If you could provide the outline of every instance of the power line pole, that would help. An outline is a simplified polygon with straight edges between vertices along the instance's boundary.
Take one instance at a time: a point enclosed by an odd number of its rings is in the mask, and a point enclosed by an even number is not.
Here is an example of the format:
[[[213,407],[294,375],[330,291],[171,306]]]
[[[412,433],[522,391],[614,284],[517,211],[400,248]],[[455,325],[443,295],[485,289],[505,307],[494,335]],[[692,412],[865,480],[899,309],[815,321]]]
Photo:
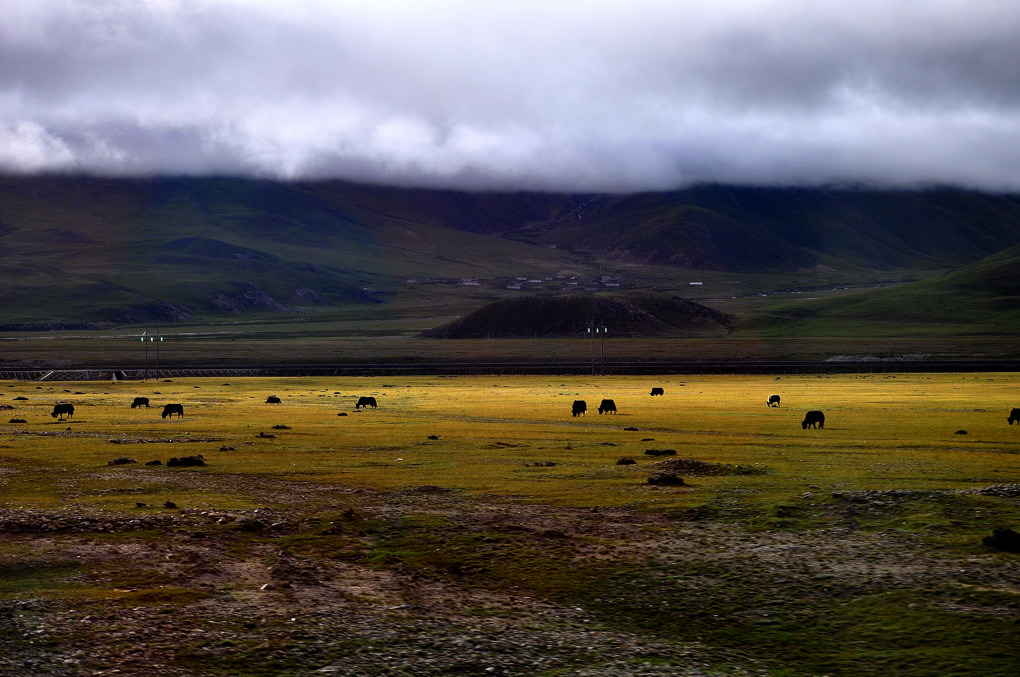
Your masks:
[[[605,326],[597,325],[593,321],[589,326],[587,331],[591,342],[591,373],[594,377],[596,370],[595,345],[595,338],[600,337],[601,361],[601,367],[600,372],[604,377],[604,340],[608,330]]]
[[[163,339],[159,334],[158,329],[153,336],[147,336],[148,330],[145,330],[141,336],[140,339],[143,344],[144,352],[144,379],[147,380],[149,376],[148,369],[148,349],[149,343],[155,343],[155,366],[156,378],[158,378],[159,360],[159,346]]]
[[[605,375],[604,367],[605,365],[605,349],[604,351],[605,339],[608,331],[607,327],[602,326],[602,333],[600,341],[601,347],[601,364],[600,375],[603,376]],[[598,332],[598,329],[595,330]]]
[[[157,330],[155,338],[156,356],[156,372],[155,376],[158,380],[159,376],[158,372],[159,368],[159,349],[160,343],[164,340]]]

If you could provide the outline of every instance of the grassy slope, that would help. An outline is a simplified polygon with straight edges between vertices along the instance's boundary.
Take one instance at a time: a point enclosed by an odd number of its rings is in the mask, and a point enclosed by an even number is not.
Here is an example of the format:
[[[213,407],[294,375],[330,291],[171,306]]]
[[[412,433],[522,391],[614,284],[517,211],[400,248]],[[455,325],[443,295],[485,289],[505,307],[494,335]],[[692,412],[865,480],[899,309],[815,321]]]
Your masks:
[[[250,282],[286,305],[310,305],[307,299],[293,298],[294,290],[305,286],[321,297],[325,307],[366,302],[362,289],[390,292],[407,277],[547,274],[567,266],[562,254],[545,248],[505,242],[425,223],[395,222],[357,211],[323,193],[277,183],[230,180],[103,181],[84,179],[25,180],[0,182],[0,212],[5,232],[0,242],[6,322],[59,321],[115,318],[133,308],[149,308],[168,302],[193,315],[219,314],[210,304],[217,295],[237,296]]]
[[[774,335],[827,336],[875,334],[877,327],[887,335],[1012,334],[1020,330],[1020,246],[1014,246],[996,255],[942,276],[889,288],[857,292],[825,298],[780,303],[769,306],[752,318],[745,318],[743,328]]]
[[[934,267],[949,268],[989,254],[1020,237],[1020,210],[1009,198],[951,191],[888,193],[872,191],[768,190],[708,187],[670,193],[607,197],[524,194],[481,194],[376,188],[339,183],[293,184],[225,179],[166,179],[119,181],[64,177],[0,180],[0,298],[6,323],[100,320],[153,324],[185,321],[277,322],[272,303],[303,309],[302,319],[349,321],[351,308],[374,321],[433,327],[511,293],[506,290],[464,287],[455,284],[409,285],[410,278],[543,277],[563,272],[594,278],[609,273],[624,281],[624,289],[648,289],[687,296],[744,318],[738,329],[752,335],[879,336],[933,330],[958,334],[1017,331],[1009,264],[997,258],[940,280],[812,303],[775,303],[773,298],[739,298],[751,291],[819,287],[834,282],[929,274]],[[271,298],[250,299],[252,284]],[[1001,278],[1007,290],[989,294]],[[705,281],[705,287],[686,287],[691,280]],[[717,269],[701,271],[676,265]]]
[[[961,265],[989,255],[1020,240],[1020,205],[1011,197],[943,190],[891,192],[887,191],[803,189],[767,189],[709,186],[674,192],[607,197],[589,203],[580,218],[534,234],[542,242],[568,243],[614,257],[633,257],[640,260],[685,263],[697,267],[738,272],[809,269],[819,264],[843,269],[894,270],[913,267],[932,268]]]

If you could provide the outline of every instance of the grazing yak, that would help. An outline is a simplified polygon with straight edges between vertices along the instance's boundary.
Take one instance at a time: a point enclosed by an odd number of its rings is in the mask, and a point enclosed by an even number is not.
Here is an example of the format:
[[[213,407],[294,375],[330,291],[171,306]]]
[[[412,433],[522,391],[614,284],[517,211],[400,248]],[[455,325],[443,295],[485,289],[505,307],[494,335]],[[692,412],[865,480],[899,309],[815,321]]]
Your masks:
[[[770,395],[767,401],[767,406],[772,407],[779,407],[781,398],[779,394]]]
[[[582,400],[574,400],[572,407],[572,414],[574,417],[586,415],[587,407],[586,401]]]
[[[806,429],[809,427],[816,427],[820,429],[824,428],[824,424],[825,418],[823,412],[815,410],[807,411],[805,418],[802,422],[802,429]]]
[[[275,404],[281,404],[281,400],[278,396],[272,395],[268,397],[267,396],[266,403]]]
[[[663,396],[664,394],[664,389],[660,387],[653,387],[650,393],[651,396]]]
[[[150,406],[149,398],[145,397],[135,397],[131,405],[131,409],[142,407],[149,408]]]
[[[1012,408],[1010,415],[1007,420],[1010,425],[1016,422],[1020,423],[1020,408]]]
[[[614,400],[610,399],[603,399],[598,408],[598,411],[600,415],[604,413],[617,413],[617,409]]]
[[[373,408],[377,408],[377,403],[375,397],[371,396],[361,396],[358,400],[356,404],[356,410],[364,407],[366,408],[370,406]]]
[[[162,412],[161,417],[165,419],[169,416],[171,418],[175,413],[180,417],[178,418],[183,418],[183,408],[182,404],[176,403],[174,404],[166,404]]]
[[[71,403],[62,403],[60,404],[56,404],[51,415],[54,419],[59,417],[63,421],[65,415],[69,418],[73,417],[74,407]]]

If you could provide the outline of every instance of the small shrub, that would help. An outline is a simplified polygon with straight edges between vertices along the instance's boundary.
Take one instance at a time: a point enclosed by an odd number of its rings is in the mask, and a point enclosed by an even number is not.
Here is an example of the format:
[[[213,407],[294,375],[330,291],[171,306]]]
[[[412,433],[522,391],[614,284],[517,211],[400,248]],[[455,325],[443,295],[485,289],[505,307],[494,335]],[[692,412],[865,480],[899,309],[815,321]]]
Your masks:
[[[659,486],[681,486],[685,485],[684,479],[675,473],[658,473],[647,478],[648,484]]]
[[[1006,529],[995,529],[992,536],[986,536],[983,540],[983,544],[988,547],[1007,552],[1020,552],[1020,533],[1008,528]]]
[[[167,461],[166,466],[171,467],[203,466],[206,464],[202,455],[193,455],[195,456],[179,457],[173,457]]]
[[[109,466],[138,463],[135,459],[127,457],[121,457],[107,462]]]

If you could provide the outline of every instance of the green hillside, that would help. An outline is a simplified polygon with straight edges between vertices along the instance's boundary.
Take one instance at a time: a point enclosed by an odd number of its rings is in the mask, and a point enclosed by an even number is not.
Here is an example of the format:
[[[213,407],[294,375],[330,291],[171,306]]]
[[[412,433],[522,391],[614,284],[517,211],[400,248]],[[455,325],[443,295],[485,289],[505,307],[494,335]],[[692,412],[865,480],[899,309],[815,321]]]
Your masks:
[[[740,324],[742,330],[777,335],[826,336],[897,335],[992,335],[1020,333],[1020,244],[975,263],[938,277],[892,287],[768,305],[752,316],[746,316]]]
[[[690,299],[736,316],[737,331],[775,335],[798,330],[816,334],[932,331],[985,332],[1017,326],[1013,312],[1015,248],[994,256],[1020,241],[1020,202],[1012,197],[948,190],[902,192],[822,189],[764,189],[712,186],[670,192],[622,195],[457,192],[356,185],[337,181],[294,183],[225,178],[104,179],[72,176],[0,177],[0,325],[6,328],[223,322],[317,322],[403,319],[416,331],[438,326],[495,301],[562,295],[653,292]],[[866,286],[902,279],[923,279],[920,283],[841,298],[780,302],[792,294]],[[690,331],[680,322],[666,322],[666,333]],[[963,267],[959,272],[924,281],[924,277]]]
[[[164,321],[246,314],[316,311],[341,306],[378,303],[390,299],[408,278],[544,275],[570,267],[562,252],[447,228],[409,218],[383,217],[367,209],[358,210],[334,198],[329,190],[311,190],[296,184],[226,179],[194,179],[135,181],[53,177],[0,180],[0,297],[4,310],[3,324],[94,321],[123,322]]]
[[[954,190],[898,191],[815,189],[777,189],[707,186],[680,191],[591,198],[572,220],[550,227],[524,229],[520,235],[532,241],[570,246],[615,260],[628,260],[734,272],[809,270],[820,265],[845,270],[893,270],[907,268],[935,269],[963,265],[1020,242],[1020,201],[1014,196],[1000,196]]]

